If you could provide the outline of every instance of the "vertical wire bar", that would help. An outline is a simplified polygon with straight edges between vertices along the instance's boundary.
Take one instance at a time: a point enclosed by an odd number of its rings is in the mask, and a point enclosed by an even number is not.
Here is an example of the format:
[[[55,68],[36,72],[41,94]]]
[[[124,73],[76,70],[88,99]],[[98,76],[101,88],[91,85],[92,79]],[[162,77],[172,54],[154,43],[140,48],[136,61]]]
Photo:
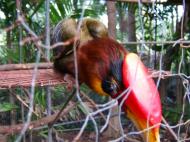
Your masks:
[[[21,43],[22,39],[22,26],[18,26],[19,37],[18,41],[19,55],[19,63],[23,63],[23,51]],[[16,0],[16,7],[17,19],[21,14],[21,8],[22,10],[21,6],[22,0]],[[25,122],[24,111],[24,106],[22,102],[21,105],[21,115],[23,124]],[[23,138],[23,142],[26,142],[26,136],[24,133]],[[23,91],[21,87],[20,89],[20,93],[21,97],[23,95]]]
[[[45,34],[46,32],[45,37],[46,35],[45,41],[45,45],[48,47],[50,47],[50,26],[49,13],[50,5],[49,7],[50,1],[51,0],[46,0],[45,7],[45,12],[46,10],[45,15],[46,16],[45,23],[45,32],[46,30]],[[50,86],[48,86],[46,87],[47,99],[46,97],[47,101],[46,99],[47,105],[47,115],[50,116],[51,114],[51,107],[52,109],[51,102],[51,93]],[[48,126],[48,140],[46,141],[51,142],[53,141],[52,136],[52,131],[53,133],[52,129],[53,130],[51,126]],[[50,50],[51,49],[47,48],[45,54],[46,54],[46,58],[48,59],[49,62],[50,56]]]
[[[155,34],[154,32],[155,36],[154,34],[155,38],[154,36],[155,39],[153,40],[157,41],[157,16],[158,18],[157,13],[157,0],[156,1],[155,5],[154,3],[155,7],[154,6],[155,10],[155,15],[154,13],[155,19]],[[156,69],[157,59],[157,52],[155,49],[154,54],[154,69]],[[156,50],[156,44],[154,45],[155,47]]]
[[[22,122],[25,123],[25,119],[24,110],[24,106],[22,102],[21,104],[21,112]],[[24,133],[23,138],[23,142],[26,142],[26,135]],[[21,91],[20,93],[21,97],[23,94],[23,90],[19,90]]]
[[[45,9],[46,9],[45,12],[46,10],[45,17],[46,17],[45,22],[45,32],[46,30],[45,35],[45,45],[48,47],[50,46],[50,24],[49,13],[50,5],[49,7],[50,3],[50,0],[46,0]],[[45,53],[48,60],[50,60],[50,48],[48,48],[46,49],[46,53]]]
[[[21,44],[22,38],[22,26],[18,26],[19,36],[19,40],[18,38],[19,42],[18,40],[19,44],[18,42],[19,52],[19,63],[23,63],[23,49]],[[21,14],[21,6],[22,0],[17,0],[17,16],[18,18]],[[23,103],[21,103],[21,112],[22,122],[24,123],[25,122],[24,107]],[[23,142],[26,142],[26,136],[24,133],[23,138]],[[20,95],[22,96],[23,95],[23,91],[21,87],[20,89]]]
[[[46,103],[47,101],[47,115],[50,116],[51,114],[51,107],[52,109],[51,102],[51,93],[50,86],[47,86],[46,88],[47,98]],[[53,130],[51,126],[48,126],[48,142],[52,142],[53,141],[52,136],[52,134]]]
[[[142,14],[143,16],[142,11],[142,6],[143,8],[141,0],[138,0],[138,12],[140,23],[140,29],[142,34],[141,39],[141,45],[139,46],[140,52],[140,58],[142,55],[143,47],[145,46],[144,42],[145,42],[144,36],[145,38],[144,25],[143,17]]]
[[[181,21],[181,39],[184,39],[184,24],[186,9],[186,2],[185,0],[182,1],[183,3],[182,2],[183,6],[183,13]],[[180,74],[182,70],[182,66],[184,58],[184,50],[182,47],[181,52],[181,58],[178,68],[178,74]],[[184,100],[186,99],[186,95],[184,95],[183,98],[182,112],[180,113],[182,113],[179,120],[179,123],[182,123],[183,121],[185,110],[185,102]],[[180,136],[181,132],[180,134],[181,130],[181,126],[180,125],[177,131],[177,135],[180,141],[181,138]]]

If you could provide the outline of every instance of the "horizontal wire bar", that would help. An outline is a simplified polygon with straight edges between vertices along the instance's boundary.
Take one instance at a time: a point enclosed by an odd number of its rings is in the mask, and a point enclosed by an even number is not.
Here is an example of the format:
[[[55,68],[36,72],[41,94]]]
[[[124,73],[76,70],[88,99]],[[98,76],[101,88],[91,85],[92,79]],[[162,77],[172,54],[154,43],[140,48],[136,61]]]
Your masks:
[[[122,42],[121,44],[125,45],[126,44],[190,44],[190,43],[189,39],[188,41],[145,41],[131,42]]]
[[[132,42],[134,41],[120,42],[120,43],[125,45],[126,44],[190,44],[190,40],[183,40],[179,41],[181,40],[177,40],[175,41],[139,41],[135,42],[137,41]],[[0,48],[2,45],[2,47],[7,45],[0,44]],[[13,44],[13,46],[17,46],[17,44]]]

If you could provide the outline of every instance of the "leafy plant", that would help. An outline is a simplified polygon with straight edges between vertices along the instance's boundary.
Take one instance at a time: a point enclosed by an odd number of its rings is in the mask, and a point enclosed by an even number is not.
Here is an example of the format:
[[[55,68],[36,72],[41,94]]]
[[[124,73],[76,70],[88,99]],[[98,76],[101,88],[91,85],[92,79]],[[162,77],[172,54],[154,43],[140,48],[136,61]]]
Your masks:
[[[0,113],[3,112],[12,111],[10,110],[16,109],[19,107],[17,106],[7,102],[2,102],[4,103],[0,104]]]

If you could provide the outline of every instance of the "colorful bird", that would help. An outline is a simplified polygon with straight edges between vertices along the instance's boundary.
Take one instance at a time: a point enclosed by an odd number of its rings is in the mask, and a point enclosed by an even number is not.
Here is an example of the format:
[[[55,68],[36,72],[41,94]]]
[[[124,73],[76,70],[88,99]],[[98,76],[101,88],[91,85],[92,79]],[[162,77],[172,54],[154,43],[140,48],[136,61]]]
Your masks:
[[[140,59],[137,55],[133,53],[129,53],[123,46],[116,41],[107,37],[107,34],[101,34],[99,33],[105,30],[96,30],[96,25],[92,29],[96,32],[87,32],[87,37],[92,37],[86,40],[83,32],[84,29],[80,31],[82,36],[83,33],[83,38],[79,38],[79,42],[83,44],[78,44],[77,53],[77,58],[79,75],[79,79],[80,83],[84,83],[88,85],[94,91],[101,95],[108,95],[112,97],[112,98],[116,98],[121,95],[122,92],[128,89],[128,91],[118,99],[119,104],[123,103],[122,108],[135,125],[139,130],[143,130],[150,127],[154,127],[143,133],[143,137],[144,141],[155,142],[160,142],[159,134],[159,130],[161,119],[161,104],[159,94],[156,86],[154,82],[148,73],[147,68],[143,64]],[[55,69],[64,74],[68,73],[74,76],[75,69],[74,68],[74,64],[73,53],[71,52],[72,57],[67,58],[67,55],[63,54],[59,58],[55,59],[54,63]],[[63,33],[54,32],[53,39],[57,42],[64,41],[62,39]],[[87,25],[85,31],[90,31]],[[60,40],[55,40],[55,37],[59,37]],[[88,20],[82,23],[92,22]],[[82,28],[86,27],[84,24]],[[68,48],[66,47],[59,47],[62,48]],[[57,31],[56,27],[54,31]]]

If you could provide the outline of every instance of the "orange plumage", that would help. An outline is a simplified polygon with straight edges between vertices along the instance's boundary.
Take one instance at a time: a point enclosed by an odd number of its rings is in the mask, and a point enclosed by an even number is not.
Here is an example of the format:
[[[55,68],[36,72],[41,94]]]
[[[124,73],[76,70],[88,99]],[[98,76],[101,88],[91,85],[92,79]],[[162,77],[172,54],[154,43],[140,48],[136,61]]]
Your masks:
[[[122,78],[121,75],[121,61],[123,60],[124,56],[127,52],[120,44],[111,39],[107,38],[97,38],[93,40],[88,42],[78,49],[77,53],[79,73],[79,79],[81,82],[85,82],[88,86],[98,93],[103,95],[107,94],[106,93],[110,95],[112,90],[109,91],[109,89],[106,90],[106,87],[116,86],[116,88],[113,88],[113,92],[114,92],[120,88],[117,87],[121,87]]]

